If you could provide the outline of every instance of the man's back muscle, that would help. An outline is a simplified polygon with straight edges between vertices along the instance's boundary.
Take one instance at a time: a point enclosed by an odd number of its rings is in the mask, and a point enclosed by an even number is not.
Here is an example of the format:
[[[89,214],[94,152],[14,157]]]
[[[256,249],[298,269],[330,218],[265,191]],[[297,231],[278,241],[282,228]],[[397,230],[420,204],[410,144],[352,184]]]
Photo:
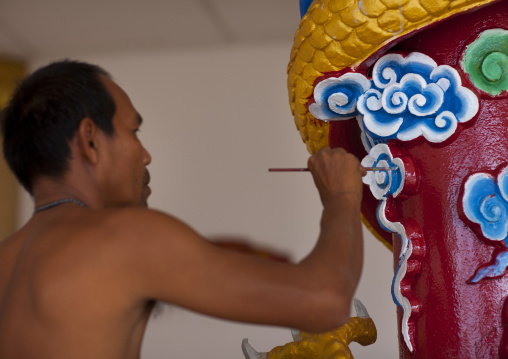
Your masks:
[[[142,300],[135,302],[129,297],[110,266],[114,261],[108,248],[108,240],[113,234],[103,230],[103,221],[97,221],[97,214],[69,205],[40,214],[32,219],[24,228],[0,244],[0,357],[4,359],[43,358],[138,358],[143,333],[150,311],[150,306],[144,304]]]

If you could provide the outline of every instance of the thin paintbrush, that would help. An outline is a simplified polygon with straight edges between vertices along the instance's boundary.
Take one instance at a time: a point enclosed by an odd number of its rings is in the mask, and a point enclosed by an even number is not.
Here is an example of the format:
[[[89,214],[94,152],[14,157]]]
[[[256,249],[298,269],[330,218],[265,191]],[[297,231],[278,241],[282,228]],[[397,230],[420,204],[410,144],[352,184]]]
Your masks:
[[[271,172],[305,172],[310,170],[307,168],[269,168],[268,171]],[[385,171],[396,170],[399,168],[397,167],[365,167],[363,168],[367,171]]]

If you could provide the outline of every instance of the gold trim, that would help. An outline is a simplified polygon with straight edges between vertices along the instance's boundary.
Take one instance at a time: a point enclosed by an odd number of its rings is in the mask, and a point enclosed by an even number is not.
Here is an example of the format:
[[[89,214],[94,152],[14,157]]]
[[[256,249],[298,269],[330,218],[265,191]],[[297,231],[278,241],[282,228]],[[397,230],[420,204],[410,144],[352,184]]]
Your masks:
[[[17,182],[4,160],[3,155],[0,158],[0,241],[16,230],[17,212],[17,204],[18,200],[17,195],[18,189]],[[12,92],[15,88],[17,84],[23,77],[25,73],[25,67],[22,63],[13,61],[0,59],[0,109],[3,109],[7,103]],[[2,141],[0,138],[0,145],[2,145]]]

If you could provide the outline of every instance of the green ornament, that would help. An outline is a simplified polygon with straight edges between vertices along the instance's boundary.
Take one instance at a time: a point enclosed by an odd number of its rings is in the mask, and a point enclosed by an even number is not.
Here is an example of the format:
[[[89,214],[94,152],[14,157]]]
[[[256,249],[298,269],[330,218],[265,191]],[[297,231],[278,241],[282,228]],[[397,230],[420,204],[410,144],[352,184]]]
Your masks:
[[[473,84],[479,89],[494,96],[508,90],[508,31],[501,29],[491,29],[483,32],[474,42],[467,46],[461,65],[463,69],[469,76]]]

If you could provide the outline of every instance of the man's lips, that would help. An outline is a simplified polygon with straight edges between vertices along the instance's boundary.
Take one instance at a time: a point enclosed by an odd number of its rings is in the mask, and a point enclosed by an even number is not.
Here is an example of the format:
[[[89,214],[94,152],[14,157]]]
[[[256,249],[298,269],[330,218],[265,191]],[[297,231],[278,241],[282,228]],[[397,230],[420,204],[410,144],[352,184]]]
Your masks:
[[[148,170],[145,169],[144,176],[144,184],[146,187],[150,183],[151,177],[148,171]]]
[[[144,178],[144,186],[146,193],[147,198],[151,193],[152,192],[150,187],[149,186],[149,185],[151,178],[149,173],[148,170],[145,169]]]

